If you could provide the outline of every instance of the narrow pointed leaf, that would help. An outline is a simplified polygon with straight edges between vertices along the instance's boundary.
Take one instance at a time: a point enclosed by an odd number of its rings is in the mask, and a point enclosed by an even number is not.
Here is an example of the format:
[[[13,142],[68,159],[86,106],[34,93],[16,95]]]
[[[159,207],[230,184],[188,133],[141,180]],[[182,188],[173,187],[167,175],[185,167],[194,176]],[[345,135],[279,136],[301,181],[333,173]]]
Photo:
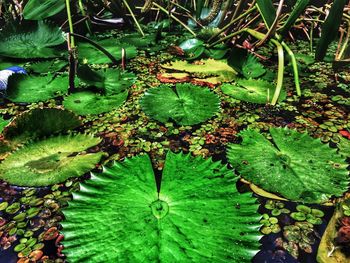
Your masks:
[[[50,17],[58,13],[64,9],[65,7],[65,1],[63,0],[29,0],[25,6],[23,11],[23,15],[25,19],[32,20],[41,20],[45,18]]]
[[[257,0],[256,3],[259,11],[265,23],[268,28],[272,25],[275,19],[276,15],[276,11],[273,5],[273,1],[271,0]]]
[[[297,0],[296,4],[294,5],[293,9],[284,25],[283,26],[281,30],[281,35],[285,35],[290,29],[294,24],[295,22],[308,5],[309,1],[310,0]]]

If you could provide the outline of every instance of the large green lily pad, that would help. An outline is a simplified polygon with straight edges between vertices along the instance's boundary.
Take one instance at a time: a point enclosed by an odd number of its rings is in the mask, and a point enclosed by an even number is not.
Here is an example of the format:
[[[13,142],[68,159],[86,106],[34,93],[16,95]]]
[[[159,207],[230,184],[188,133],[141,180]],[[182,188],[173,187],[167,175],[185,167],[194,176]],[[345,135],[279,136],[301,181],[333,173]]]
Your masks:
[[[9,80],[7,92],[7,98],[14,102],[21,102],[30,103],[42,101],[47,101],[48,99],[64,95],[68,90],[68,76],[66,75],[54,76],[50,74],[46,76],[29,76],[21,74],[17,74],[10,77]]]
[[[63,34],[60,28],[56,26],[53,26],[42,21],[38,21],[36,25],[32,26],[18,26],[17,30],[10,29],[10,27],[2,31],[0,35],[0,55],[2,56],[16,58],[23,58],[27,59],[32,58],[50,58],[60,56],[60,54],[54,47],[61,44],[65,41],[63,37]]]
[[[186,83],[187,84],[177,84],[174,91],[171,86],[165,85],[161,85],[156,88],[152,88],[146,92],[140,103],[144,112],[152,118],[164,123],[172,120],[181,125],[193,125],[205,121],[215,115],[220,109],[220,101],[217,95],[206,88]]]
[[[256,212],[258,206],[250,193],[240,194],[235,187],[237,179],[230,170],[220,163],[198,157],[194,158],[189,155],[168,153],[166,157],[159,194],[158,192],[150,158],[146,155],[141,155],[103,169],[103,173],[93,175],[91,180],[81,184],[81,191],[73,194],[73,199],[64,211],[66,221],[62,223],[63,227],[65,253],[69,262],[225,262],[249,262],[259,248],[258,220],[260,216]]]
[[[71,177],[77,177],[82,175],[94,168],[99,161],[103,154],[102,152],[85,154],[77,154],[83,151],[98,144],[101,140],[97,138],[87,135],[78,134],[73,136],[69,135],[65,136],[52,137],[41,141],[34,142],[20,148],[8,156],[0,165],[0,179],[14,185],[23,186],[45,186],[60,183]]]
[[[126,49],[125,50],[126,58],[129,59],[133,58],[137,55],[137,51],[135,47],[128,44],[118,42],[115,38],[108,38],[107,39],[96,41],[96,42],[114,56],[119,61],[122,57],[122,48]],[[82,42],[78,44],[79,55],[79,59],[84,61],[90,64],[98,64],[111,63],[111,60],[105,55],[101,51],[90,44],[85,42]]]
[[[297,131],[284,128],[271,128],[270,132],[273,142],[271,142],[258,132],[250,129],[242,131],[240,135],[243,139],[242,144],[230,144],[228,152],[228,157],[229,161],[236,169],[244,179],[251,182],[269,192],[277,193],[286,198],[293,201],[300,201],[308,203],[320,203],[325,202],[332,196],[340,196],[348,189],[349,179],[345,158],[336,153],[336,149],[332,149],[327,145],[323,144],[319,139],[314,139],[306,133],[298,133]]]
[[[120,93],[111,95],[104,96],[100,94],[89,91],[80,91],[82,92],[77,92],[70,95],[65,98],[63,104],[65,108],[71,110],[79,115],[98,114],[110,111],[119,107],[124,103],[128,96],[128,91],[124,91]]]
[[[224,84],[220,87],[223,93],[232,97],[236,99],[248,102],[254,103],[265,104],[271,102],[273,95],[275,91],[275,86],[269,82],[263,80],[243,79],[238,79],[235,84]],[[279,97],[279,101],[283,101],[286,97],[286,93],[283,89]]]

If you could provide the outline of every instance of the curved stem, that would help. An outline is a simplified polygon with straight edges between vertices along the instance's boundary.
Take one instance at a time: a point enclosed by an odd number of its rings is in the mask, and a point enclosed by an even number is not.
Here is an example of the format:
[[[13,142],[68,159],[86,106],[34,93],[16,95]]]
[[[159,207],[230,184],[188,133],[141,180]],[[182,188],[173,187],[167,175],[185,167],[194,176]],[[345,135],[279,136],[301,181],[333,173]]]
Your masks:
[[[281,44],[283,47],[287,52],[290,58],[293,70],[294,76],[295,85],[297,94],[299,96],[301,96],[301,90],[299,80],[299,76],[297,62],[295,56],[293,52],[289,47],[284,41],[281,41]]]

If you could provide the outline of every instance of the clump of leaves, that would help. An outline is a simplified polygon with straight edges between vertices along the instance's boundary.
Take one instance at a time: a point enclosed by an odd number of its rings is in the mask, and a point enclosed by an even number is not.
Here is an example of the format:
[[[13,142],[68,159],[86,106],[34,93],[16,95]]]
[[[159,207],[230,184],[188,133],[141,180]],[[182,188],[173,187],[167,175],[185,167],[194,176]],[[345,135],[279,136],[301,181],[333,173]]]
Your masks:
[[[86,62],[90,64],[100,64],[111,63],[110,59],[101,52],[101,51],[90,44],[85,42],[82,42],[78,44],[79,55],[79,59]],[[113,38],[106,38],[108,39],[101,40],[96,42],[114,56],[119,61],[122,57],[122,48],[126,49],[125,50],[126,58],[129,59],[134,57],[137,55],[137,51],[135,47],[124,43],[122,44]]]
[[[239,134],[243,139],[242,144],[230,144],[228,152],[228,159],[244,179],[251,182],[269,192],[277,193],[284,197],[293,201],[301,201],[309,203],[320,203],[325,202],[332,196],[340,196],[348,189],[349,178],[347,169],[347,165],[343,157],[336,153],[336,149],[332,149],[327,145],[323,144],[319,139],[314,139],[306,133],[300,133],[296,131],[285,128],[271,128],[270,133],[272,137],[272,143],[257,131],[249,129],[243,131]]]
[[[96,114],[104,113],[110,111],[119,107],[124,103],[128,96],[128,91],[124,91],[120,93],[106,96],[90,91],[82,91],[80,92],[73,93],[65,98],[63,104],[65,108],[71,110],[77,114],[81,115]]]
[[[0,43],[0,55],[2,56],[16,58],[23,58],[27,59],[32,58],[49,58],[61,56],[55,47],[61,44],[65,41],[63,37],[63,34],[60,28],[44,22],[39,20],[36,25],[18,26],[14,29],[9,27],[3,30],[0,35],[1,42]]]
[[[144,112],[152,118],[164,123],[172,120],[181,125],[191,125],[200,123],[214,116],[220,109],[220,101],[218,96],[207,88],[201,87],[186,83],[187,84],[177,84],[175,90],[171,86],[165,85],[161,85],[156,88],[153,88],[147,91],[141,100],[140,103]]]
[[[73,199],[64,211],[66,220],[63,224],[65,254],[68,260],[74,262],[82,261],[97,262],[105,261],[112,262],[136,262],[140,261],[155,262],[249,262],[257,251],[259,243],[257,206],[250,193],[240,194],[235,187],[236,177],[224,165],[197,157],[169,152],[166,157],[160,188],[158,192],[150,158],[146,154],[130,158],[121,163],[115,163],[110,167],[105,167],[102,174],[93,174],[92,179],[81,184],[81,191],[73,194]]]
[[[322,224],[322,219],[321,219],[324,215],[323,211],[322,211],[318,209],[311,208],[307,206],[303,205],[298,205],[296,208],[297,212],[295,212],[291,213],[291,218],[292,218],[297,221],[306,221],[313,225],[317,225]]]
[[[271,210],[271,215],[274,216],[278,216],[282,214],[289,214],[290,212],[290,210],[286,208],[285,209],[285,204],[283,202],[272,200],[267,200],[267,201],[264,206],[266,209]]]
[[[20,74],[15,74],[9,77],[7,93],[7,99],[8,99],[14,102],[21,102],[30,103],[49,100],[48,99],[64,95],[68,89],[68,79],[67,75],[54,76],[51,74],[44,76],[31,76]]]
[[[273,233],[279,233],[281,230],[281,228],[278,223],[278,218],[274,217],[271,217],[267,214],[263,214],[263,218],[260,221],[261,224],[263,224],[263,226],[260,231],[265,235],[267,235]]]
[[[201,60],[190,63],[187,61],[178,60],[173,62],[161,65],[163,68],[173,70],[184,72],[191,73],[198,76],[204,77],[209,76],[213,76],[217,77],[217,80],[221,82],[228,82],[233,80],[236,78],[237,72],[233,68],[228,65],[226,61],[222,60],[207,59],[205,60]]]
[[[248,102],[254,103],[265,104],[271,102],[276,86],[268,82],[263,80],[243,79],[239,79],[233,84],[224,84],[220,87],[223,93],[232,97],[236,99]],[[279,97],[279,101],[283,101],[286,97],[286,91],[282,90]]]
[[[9,155],[0,165],[0,179],[14,185],[23,186],[45,186],[63,182],[68,178],[81,176],[90,170],[94,168],[99,161],[103,154],[102,152],[96,153],[81,153],[85,150],[98,144],[102,140],[88,135],[77,134],[79,135],[71,135],[52,137],[44,140],[32,142],[18,149]]]

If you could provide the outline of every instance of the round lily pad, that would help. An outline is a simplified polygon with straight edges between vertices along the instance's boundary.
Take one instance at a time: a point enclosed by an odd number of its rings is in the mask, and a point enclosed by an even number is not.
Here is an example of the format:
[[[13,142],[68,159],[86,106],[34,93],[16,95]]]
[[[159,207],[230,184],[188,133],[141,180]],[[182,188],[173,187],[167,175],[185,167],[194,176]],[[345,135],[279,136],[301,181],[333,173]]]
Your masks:
[[[106,96],[96,93],[89,91],[84,91],[80,92],[74,93],[65,98],[63,104],[65,108],[71,110],[79,115],[98,114],[110,111],[119,107],[124,103],[128,96],[128,92],[124,91],[120,93]]]
[[[101,140],[97,138],[87,135],[78,134],[73,136],[68,135],[49,138],[45,140],[34,142],[20,148],[8,156],[0,165],[0,179],[14,185],[23,186],[45,186],[63,182],[68,178],[81,176],[90,170],[94,168],[101,158],[103,153],[77,154],[83,151],[98,144]]]
[[[200,123],[207,120],[215,115],[220,110],[220,101],[218,96],[207,88],[201,87],[186,83],[187,84],[177,84],[175,90],[171,86],[161,85],[156,88],[152,88],[146,92],[140,103],[144,112],[149,116],[154,119],[164,123],[172,120],[181,125],[191,125]]]
[[[81,184],[81,191],[73,194],[73,199],[64,211],[66,221],[62,223],[64,237],[64,252],[69,262],[225,262],[249,262],[259,248],[259,222],[260,216],[256,211],[258,207],[250,193],[239,194],[235,186],[237,179],[224,165],[197,157],[169,152],[166,157],[159,194],[158,192],[150,158],[146,155],[141,155],[104,168],[103,173],[93,175],[91,180]]]
[[[349,179],[349,173],[347,170],[347,164],[344,158],[327,145],[322,143],[319,139],[314,139],[306,133],[300,133],[294,130],[283,128],[270,128],[273,143],[266,139],[263,135],[256,131],[248,129],[241,132],[240,135],[243,139],[242,144],[230,144],[227,156],[231,164],[235,167],[242,177],[269,192],[277,193],[284,197],[293,201],[301,201],[307,203],[322,203],[327,201],[332,196],[341,196],[348,189]]]

